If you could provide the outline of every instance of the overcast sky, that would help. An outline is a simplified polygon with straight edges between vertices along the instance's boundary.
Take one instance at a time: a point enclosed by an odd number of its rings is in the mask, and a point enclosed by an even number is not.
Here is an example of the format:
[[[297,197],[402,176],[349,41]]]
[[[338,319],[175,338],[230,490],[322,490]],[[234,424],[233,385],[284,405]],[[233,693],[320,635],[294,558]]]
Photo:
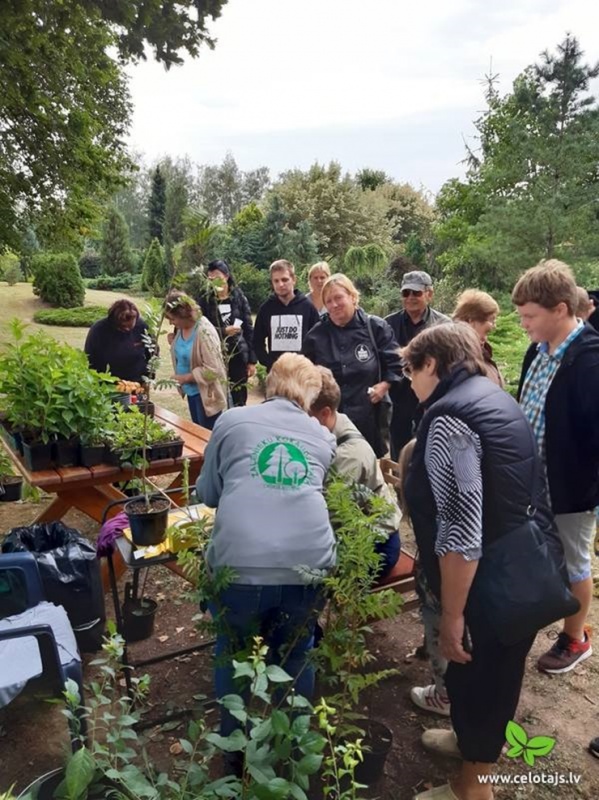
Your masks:
[[[199,59],[169,71],[150,61],[130,69],[134,112],[130,144],[151,160],[165,154],[187,156],[200,163],[219,163],[230,149],[242,170],[267,165],[273,177],[283,170],[335,159],[351,173],[365,166],[384,170],[394,178],[436,192],[446,179],[463,174],[464,138],[472,140],[474,119],[484,107],[482,79],[490,70],[499,74],[501,91],[509,90],[512,80],[546,48],[554,49],[568,31],[577,36],[589,62],[599,60],[599,0],[503,0],[494,7],[486,0],[300,0],[229,0],[210,32],[218,39],[215,51],[203,50]]]

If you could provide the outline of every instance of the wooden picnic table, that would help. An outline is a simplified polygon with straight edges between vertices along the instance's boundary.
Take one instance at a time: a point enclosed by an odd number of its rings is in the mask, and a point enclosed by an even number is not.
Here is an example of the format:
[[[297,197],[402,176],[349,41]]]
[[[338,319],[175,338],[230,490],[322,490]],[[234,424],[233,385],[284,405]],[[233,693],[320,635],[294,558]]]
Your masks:
[[[20,456],[10,452],[15,464],[27,482],[47,493],[56,495],[52,502],[36,517],[35,522],[45,522],[59,520],[71,509],[77,509],[100,523],[107,504],[120,499],[127,500],[126,495],[113,484],[129,480],[140,473],[134,470],[106,464],[90,467],[69,467],[30,472]],[[210,437],[210,431],[163,408],[155,406],[155,419],[175,431],[184,444],[181,457],[149,462],[146,472],[148,477],[166,474],[175,474],[174,478],[167,488],[175,489],[182,487],[182,474],[185,460],[189,460],[189,484],[192,489],[203,465],[205,447]],[[175,493],[170,497],[179,505],[183,495]],[[119,505],[110,510],[109,517],[119,512]]]

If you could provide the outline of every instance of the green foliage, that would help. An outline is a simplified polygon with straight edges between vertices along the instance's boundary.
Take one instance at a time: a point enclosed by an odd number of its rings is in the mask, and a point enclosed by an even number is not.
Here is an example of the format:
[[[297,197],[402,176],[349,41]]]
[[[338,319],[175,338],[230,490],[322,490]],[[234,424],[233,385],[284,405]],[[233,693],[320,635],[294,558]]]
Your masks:
[[[519,322],[519,318],[516,312],[505,314],[499,314],[495,329],[489,336],[489,341],[493,348],[493,356],[506,382],[506,388],[514,397],[516,394],[524,355],[530,343],[529,339]]]
[[[340,164],[332,161],[327,167],[315,164],[306,172],[297,169],[283,173],[272,189],[269,202],[271,209],[274,197],[278,198],[290,229],[295,230],[303,220],[309,223],[317,240],[319,252],[327,256],[343,256],[350,246],[360,246],[371,242],[383,245],[390,241],[390,226],[385,214],[385,209],[369,200],[370,192],[363,192],[349,174],[342,175]],[[277,257],[285,257],[284,252],[279,248]]]
[[[31,273],[31,258],[38,253],[40,249],[39,243],[34,228],[29,224],[25,229],[20,241],[19,249],[21,256],[20,266],[25,280],[28,280]]]
[[[89,327],[106,316],[106,308],[102,306],[87,306],[83,307],[65,309],[61,308],[53,309],[44,309],[36,312],[33,317],[35,323],[55,326],[78,327]]]
[[[79,260],[79,266],[81,274],[83,278],[95,278],[101,275],[102,271],[102,258],[100,254],[94,250],[86,249],[80,257]]]
[[[155,291],[158,281],[164,273],[164,254],[159,241],[156,237],[152,241],[146,255],[142,273],[142,289],[153,292]]]
[[[164,225],[166,205],[166,183],[161,171],[160,166],[157,166],[152,176],[151,192],[148,204],[148,228],[150,241],[157,239],[160,245],[164,243]]]
[[[0,239],[18,246],[17,217],[25,213],[30,219],[42,220],[38,233],[44,228],[45,243],[81,235],[81,229],[90,225],[98,213],[95,199],[118,184],[120,172],[127,160],[124,140],[130,109],[124,70],[107,52],[115,42],[114,34],[102,20],[99,2],[81,4],[75,0],[49,4],[41,0],[24,0],[18,3],[3,4],[0,43],[0,117],[3,121],[3,132],[0,141]]]
[[[270,277],[268,271],[258,269],[252,264],[247,263],[233,265],[233,271],[236,282],[242,289],[247,298],[251,308],[256,311],[272,292]]]
[[[368,168],[363,168],[356,173],[355,179],[360,188],[364,191],[373,190],[384,184],[390,180],[386,173],[381,170],[376,170]]]
[[[255,203],[261,200],[270,181],[269,170],[265,166],[249,172],[241,171],[231,153],[227,153],[221,165],[208,165],[200,167],[199,174],[199,199],[201,206],[207,214],[210,221],[214,223],[230,223],[238,212],[247,204]]]
[[[135,463],[144,447],[144,441],[146,448],[154,445],[167,443],[176,439],[177,435],[172,429],[165,427],[155,420],[146,416],[135,405],[127,409],[117,406],[115,423],[110,426],[107,441],[114,450],[118,450],[121,454],[121,461]]]
[[[212,238],[216,230],[215,226],[211,224],[208,215],[202,210],[195,208],[188,208],[184,211],[182,220],[184,229],[184,238],[181,249],[181,263],[185,269],[190,270],[205,264],[207,260],[207,253],[211,245]]]
[[[110,389],[106,381],[107,376],[102,376],[89,368],[85,353],[60,342],[42,332],[25,338],[23,324],[17,319],[11,321],[13,340],[6,349],[0,362],[0,394],[9,422],[22,431],[26,440],[47,442],[57,436],[65,437],[97,430],[105,426],[111,413]]]
[[[128,230],[123,215],[113,206],[109,211],[104,223],[101,250],[101,263],[104,273],[113,276],[133,272],[133,260],[130,248]]]
[[[82,306],[84,301],[85,290],[77,262],[74,256],[66,253],[58,254],[39,254],[32,259],[32,267],[34,274],[34,293],[53,306],[67,308]]]
[[[96,278],[91,279],[86,282],[89,289],[109,291],[123,291],[133,288],[136,283],[140,278],[130,273],[123,273],[114,276],[106,275],[100,275]]]
[[[6,478],[13,475],[14,473],[13,465],[11,460],[3,445],[0,443],[0,484]]]
[[[599,65],[589,66],[583,62],[583,54],[576,39],[569,34],[557,48],[557,54],[543,53],[540,62],[527,68],[514,82],[512,92],[500,98],[493,78],[489,78],[486,96],[488,108],[475,123],[480,139],[480,152],[469,151],[470,168],[466,182],[450,181],[441,191],[438,202],[440,220],[435,229],[439,265],[466,286],[472,285],[491,290],[511,288],[519,272],[545,258],[558,257],[569,258],[596,253],[599,240],[595,231],[599,208],[596,165],[599,159],[599,118],[597,102],[589,93],[591,81],[599,75]]]
[[[6,281],[10,286],[15,285],[18,281],[22,280],[23,276],[19,264],[19,257],[14,253],[9,251],[0,256],[0,280]]]

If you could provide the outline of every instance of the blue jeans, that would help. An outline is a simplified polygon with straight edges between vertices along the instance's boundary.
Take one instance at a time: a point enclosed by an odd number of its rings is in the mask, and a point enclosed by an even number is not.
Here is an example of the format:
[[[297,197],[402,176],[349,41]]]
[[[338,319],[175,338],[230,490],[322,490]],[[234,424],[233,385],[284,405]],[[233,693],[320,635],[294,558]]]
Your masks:
[[[190,415],[193,422],[206,428],[212,430],[216,421],[222,412],[220,412],[212,416],[206,416],[200,393],[192,395],[187,395],[187,398]]]
[[[222,592],[217,601],[208,606],[214,619],[221,612],[215,652],[215,686],[217,699],[229,694],[243,694],[233,677],[232,655],[245,648],[252,636],[261,635],[269,649],[268,662],[280,665],[291,676],[296,679],[294,687],[297,694],[310,698],[314,689],[314,670],[306,658],[314,643],[314,629],[318,612],[324,607],[324,597],[320,587],[297,585],[281,585],[267,586],[232,584]],[[221,706],[221,735],[226,736],[233,732],[241,724]],[[282,684],[284,692],[290,684]]]
[[[399,558],[401,545],[399,531],[394,531],[385,542],[376,542],[375,547],[376,553],[382,556],[379,569],[377,576],[380,579],[385,578],[392,570]]]

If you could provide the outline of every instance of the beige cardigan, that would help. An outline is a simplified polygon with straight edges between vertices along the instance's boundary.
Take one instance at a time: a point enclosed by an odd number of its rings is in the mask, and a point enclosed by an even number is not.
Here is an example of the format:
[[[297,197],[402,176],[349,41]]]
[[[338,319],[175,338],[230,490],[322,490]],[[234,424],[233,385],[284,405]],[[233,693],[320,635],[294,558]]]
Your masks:
[[[226,409],[228,393],[227,371],[223,359],[220,338],[215,328],[203,315],[198,321],[195,331],[191,357],[191,371],[198,386],[204,410],[207,416],[213,416]],[[176,371],[175,343],[181,334],[178,330],[176,335],[171,344],[171,356],[174,368]],[[184,390],[179,386],[179,393],[184,396]]]

